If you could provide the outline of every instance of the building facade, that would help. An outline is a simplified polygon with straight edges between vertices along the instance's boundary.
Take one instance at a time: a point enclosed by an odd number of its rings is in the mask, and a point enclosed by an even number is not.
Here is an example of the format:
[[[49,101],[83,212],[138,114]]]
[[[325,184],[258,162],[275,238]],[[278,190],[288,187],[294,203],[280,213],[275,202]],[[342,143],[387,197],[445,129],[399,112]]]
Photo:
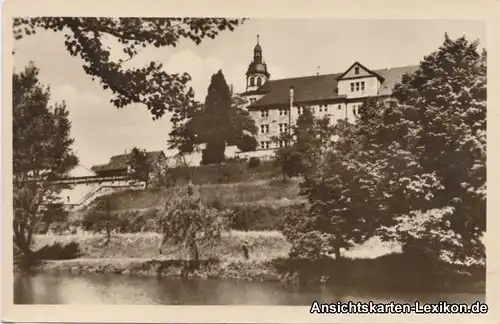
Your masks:
[[[334,122],[340,119],[345,119],[354,123],[359,116],[359,109],[364,101],[369,98],[390,98],[395,85],[401,81],[403,76],[414,72],[419,66],[409,66],[374,70],[370,70],[359,62],[355,62],[343,72],[339,73],[310,76],[273,80],[264,61],[262,48],[257,38],[257,44],[254,49],[254,55],[246,73],[246,91],[240,95],[247,99],[249,103],[247,109],[254,120],[258,129],[257,139],[258,143],[258,150],[270,151],[285,144],[283,143],[273,143],[272,138],[288,131],[289,127],[294,125],[298,117],[306,107],[311,109],[314,115],[319,118],[328,117]],[[291,100],[290,89],[293,89],[293,99]]]

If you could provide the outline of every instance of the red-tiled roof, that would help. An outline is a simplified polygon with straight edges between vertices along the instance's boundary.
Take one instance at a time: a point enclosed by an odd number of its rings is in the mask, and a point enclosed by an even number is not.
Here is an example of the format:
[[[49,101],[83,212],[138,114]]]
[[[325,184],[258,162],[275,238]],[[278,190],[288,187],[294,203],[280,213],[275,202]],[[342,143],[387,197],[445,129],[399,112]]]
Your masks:
[[[105,171],[118,170],[127,169],[129,161],[130,161],[131,153],[127,154],[123,154],[110,157],[110,162],[107,164],[96,165],[91,168],[93,172],[100,172]],[[164,152],[162,151],[153,151],[149,152],[145,152],[150,162],[156,162],[161,156],[165,157]]]
[[[317,75],[284,79],[274,80],[269,81],[257,90],[252,92],[264,94],[264,96],[248,107],[251,108],[258,108],[266,106],[285,104],[289,102],[289,92],[290,87],[294,87],[294,102],[310,102],[337,99],[346,97],[337,93],[337,79],[345,73],[334,73],[336,74]],[[384,80],[379,91],[379,96],[390,95],[395,85],[400,82],[403,75],[414,72],[419,66],[407,66],[394,68],[375,70],[373,72],[381,76]]]

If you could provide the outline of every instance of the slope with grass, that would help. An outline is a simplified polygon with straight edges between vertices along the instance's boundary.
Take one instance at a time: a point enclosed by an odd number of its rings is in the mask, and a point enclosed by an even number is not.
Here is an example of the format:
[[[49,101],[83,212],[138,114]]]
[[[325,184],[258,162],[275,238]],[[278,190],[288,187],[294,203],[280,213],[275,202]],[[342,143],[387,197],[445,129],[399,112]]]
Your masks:
[[[237,204],[267,204],[265,205],[289,203],[290,204],[304,201],[299,196],[299,191],[298,180],[294,179],[285,183],[278,181],[260,180],[249,182],[244,182],[225,184],[208,184],[196,186],[207,203],[211,205],[216,204],[224,206],[231,206]],[[175,189],[175,187],[170,188],[154,188],[137,191],[129,191],[117,192],[109,195],[112,210],[139,210],[151,208],[162,208]]]

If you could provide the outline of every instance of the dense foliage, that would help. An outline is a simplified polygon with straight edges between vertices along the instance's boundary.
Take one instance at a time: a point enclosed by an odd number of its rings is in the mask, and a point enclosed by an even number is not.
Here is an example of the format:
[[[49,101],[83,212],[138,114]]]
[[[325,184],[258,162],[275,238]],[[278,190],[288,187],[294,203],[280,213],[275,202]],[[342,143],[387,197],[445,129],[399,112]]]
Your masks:
[[[175,245],[183,244],[189,254],[191,260],[198,261],[200,256],[198,246],[200,242],[216,243],[220,239],[222,234],[226,229],[226,218],[223,212],[208,206],[195,188],[191,186],[187,186],[187,188],[179,188],[171,198],[167,201],[163,212],[160,212],[158,218],[158,227],[163,237],[162,245],[168,241]]]
[[[335,252],[336,259],[341,257],[340,248],[348,248],[352,242],[361,243],[374,234],[381,235],[383,239],[400,241],[406,253],[423,254],[451,261],[484,260],[484,247],[481,240],[486,227],[486,52],[478,53],[478,43],[470,43],[463,37],[452,41],[446,34],[444,43],[437,51],[426,56],[415,73],[406,75],[394,91],[394,100],[368,100],[362,105],[360,118],[354,125],[340,120],[332,127],[320,127],[320,120],[314,120],[302,147],[314,147],[311,153],[301,156],[306,165],[301,189],[311,204],[310,212],[300,217],[289,216],[287,222],[290,228],[287,235],[294,245],[292,253],[308,257]]]
[[[83,68],[86,74],[99,80],[103,88],[111,90],[113,98],[109,101],[119,108],[135,103],[143,103],[155,118],[160,118],[167,112],[173,112],[172,122],[183,119],[183,115],[174,110],[182,107],[191,107],[195,104],[193,91],[189,84],[191,77],[186,73],[168,73],[159,62],[152,62],[141,68],[127,68],[125,63],[135,57],[145,46],[166,47],[174,47],[184,40],[190,40],[197,44],[208,38],[214,38],[221,32],[227,30],[233,31],[237,26],[243,23],[243,19],[205,18],[141,18],[129,17],[125,18],[105,17],[35,17],[31,18],[14,18],[14,35],[16,39],[35,34],[40,29],[63,33],[65,37],[65,45],[70,55],[83,59]],[[121,49],[125,56],[115,61],[109,49],[108,39],[117,41],[116,46],[122,45]]]
[[[146,182],[146,186],[150,179],[150,175],[153,171],[153,163],[148,158],[146,150],[141,150],[135,147],[131,150],[130,161],[131,172],[130,176],[135,179]]]
[[[484,257],[484,247],[481,238],[486,228],[486,51],[478,51],[479,42],[469,42],[463,37],[453,40],[446,35],[445,40],[439,50],[425,57],[416,73],[405,78],[395,89],[396,103],[389,106],[379,120],[384,122],[376,126],[367,127],[367,134],[378,135],[392,131],[392,150],[406,156],[400,165],[413,166],[410,171],[400,177],[401,189],[390,194],[394,197],[402,195],[401,190],[420,200],[413,206],[402,206],[393,213],[402,219],[397,222],[399,229],[396,239],[408,234],[424,242],[436,242],[424,250],[430,253],[433,249],[439,254],[453,260],[463,261],[469,257],[481,261]],[[372,147],[382,146],[388,147],[387,143],[378,143],[373,136]],[[414,226],[403,231],[400,227],[409,222]],[[433,231],[417,233],[427,226],[431,226]],[[394,171],[402,175],[402,168]]]
[[[25,254],[29,254],[34,232],[41,222],[54,220],[55,215],[52,210],[46,210],[43,206],[58,202],[56,194],[63,188],[51,185],[49,181],[64,178],[71,169],[78,164],[78,159],[72,150],[73,140],[70,136],[70,123],[67,110],[64,102],[49,106],[50,90],[42,85],[38,78],[39,70],[31,63],[21,72],[13,75],[13,115],[12,119],[13,143],[13,200],[14,215],[13,226],[15,246]]]
[[[82,226],[84,230],[96,232],[96,233],[105,232],[106,236],[106,244],[109,244],[111,237],[111,233],[119,229],[120,225],[120,218],[118,214],[112,212],[111,199],[107,196],[100,199],[96,204],[92,205],[90,209],[85,212],[84,217],[82,221]]]
[[[299,175],[303,175],[313,169],[316,161],[315,156],[321,157],[323,148],[330,139],[329,120],[325,118],[318,120],[315,118],[311,109],[305,108],[298,118],[296,124],[292,126],[290,134],[286,132],[281,133],[279,136],[273,137],[273,142],[282,145],[276,151],[274,157],[274,164],[281,168],[284,179]]]
[[[182,153],[186,153],[193,152],[197,144],[206,143],[206,147],[203,153],[202,164],[211,164],[220,163],[225,160],[225,149],[226,145],[235,145],[242,151],[250,151],[256,148],[257,142],[253,136],[257,130],[255,123],[248,113],[244,108],[247,103],[242,97],[233,94],[226,81],[222,71],[220,71],[212,76],[205,102],[205,103],[186,110],[186,120],[174,124],[174,128],[170,134],[169,144],[171,149],[177,149]]]

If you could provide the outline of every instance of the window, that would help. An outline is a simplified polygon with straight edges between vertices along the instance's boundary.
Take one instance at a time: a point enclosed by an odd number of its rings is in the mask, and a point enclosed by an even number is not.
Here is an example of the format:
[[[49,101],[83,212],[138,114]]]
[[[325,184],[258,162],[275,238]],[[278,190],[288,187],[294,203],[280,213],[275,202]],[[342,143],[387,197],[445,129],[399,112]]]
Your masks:
[[[257,77],[257,86],[261,86],[262,85],[262,81],[260,77]]]
[[[357,76],[359,73],[359,67],[356,66],[354,70],[354,72]]]
[[[319,108],[319,112],[327,112],[327,105],[320,105]]]
[[[365,89],[365,82],[363,82],[365,81],[361,82],[361,91],[364,91]]]
[[[269,117],[269,112],[266,108],[266,110],[262,110],[261,113],[261,117],[264,118]]]
[[[288,109],[279,109],[279,116],[287,116],[288,114]]]
[[[355,86],[356,84],[356,91],[359,91],[360,89],[360,82],[356,82]]]
[[[359,117],[359,110],[361,106],[361,104],[356,104],[358,105],[353,105],[353,114],[357,117]]]
[[[280,148],[285,147],[286,147],[286,141],[284,140],[280,140],[279,142],[279,146]]]
[[[249,82],[250,86],[254,86],[255,84],[254,77],[251,77]]]
[[[256,98],[250,98],[250,102],[253,103],[256,101]]]
[[[261,141],[260,144],[260,148],[263,149],[268,149],[269,147],[270,142],[268,141]]]
[[[261,125],[260,126],[260,131],[262,134],[266,134],[269,133],[269,125],[265,124]]]
[[[340,103],[338,106],[339,111],[340,110],[342,109],[342,105]]]
[[[350,84],[351,88],[351,92],[354,92],[355,90],[355,84],[353,83]]]
[[[280,124],[279,125],[279,131],[280,133],[284,133],[287,132],[288,129],[287,124],[283,123],[282,123]]]
[[[298,108],[298,113],[299,115],[303,114],[303,107],[298,107],[297,110]]]

